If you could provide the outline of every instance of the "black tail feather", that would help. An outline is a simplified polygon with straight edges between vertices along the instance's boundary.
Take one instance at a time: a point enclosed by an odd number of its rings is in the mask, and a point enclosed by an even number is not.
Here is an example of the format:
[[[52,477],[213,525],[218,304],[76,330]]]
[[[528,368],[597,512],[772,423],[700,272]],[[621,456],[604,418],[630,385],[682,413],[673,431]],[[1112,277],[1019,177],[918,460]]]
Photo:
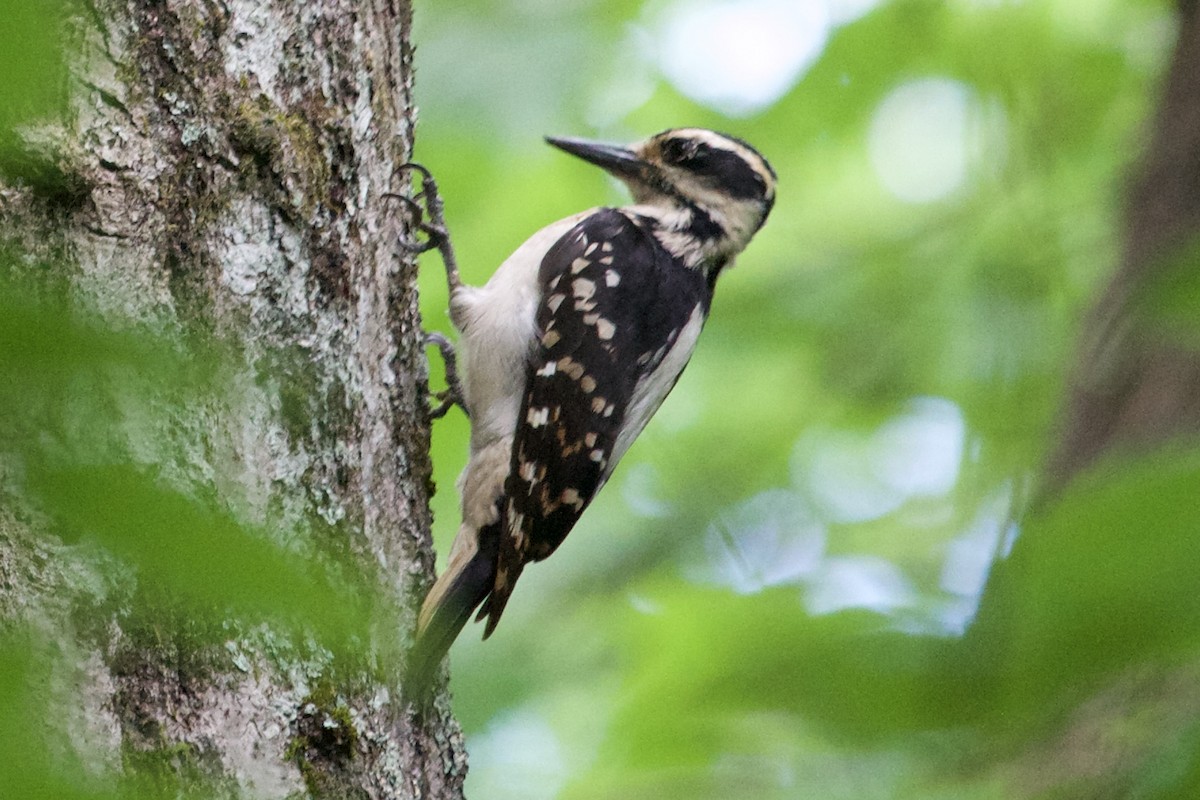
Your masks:
[[[452,582],[443,595],[424,626],[418,631],[408,657],[403,686],[405,695],[414,700],[426,699],[445,655],[477,607],[487,598],[494,585],[499,533],[499,527],[495,525],[479,531],[479,549],[459,573],[451,578]]]

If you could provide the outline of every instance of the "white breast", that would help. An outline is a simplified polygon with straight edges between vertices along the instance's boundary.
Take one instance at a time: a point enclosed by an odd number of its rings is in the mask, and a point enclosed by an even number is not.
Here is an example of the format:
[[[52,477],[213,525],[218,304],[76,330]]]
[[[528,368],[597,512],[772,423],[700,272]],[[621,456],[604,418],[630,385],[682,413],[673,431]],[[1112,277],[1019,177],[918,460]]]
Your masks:
[[[626,412],[622,430],[615,443],[607,471],[609,473],[639,435],[672,388],[693,353],[704,322],[703,307],[698,303],[686,323],[679,333],[674,344],[656,369],[641,378],[635,386]]]
[[[536,232],[502,263],[483,287],[462,287],[451,299],[450,317],[461,335],[458,352],[463,374],[463,389],[472,420],[472,451],[503,437],[511,437],[515,429],[524,390],[526,360],[536,334],[536,316],[541,297],[537,274],[546,251],[591,211],[589,210],[558,221]]]

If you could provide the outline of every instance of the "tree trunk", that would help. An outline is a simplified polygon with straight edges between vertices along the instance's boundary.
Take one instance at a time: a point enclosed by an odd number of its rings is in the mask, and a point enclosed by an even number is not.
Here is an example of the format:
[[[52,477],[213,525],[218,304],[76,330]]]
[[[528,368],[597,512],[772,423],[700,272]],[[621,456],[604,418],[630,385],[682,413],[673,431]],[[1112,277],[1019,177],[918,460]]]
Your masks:
[[[413,126],[410,6],[407,0],[310,0],[304,3],[195,0],[89,0],[70,7],[69,105],[64,118],[21,129],[26,168],[0,174],[0,231],[7,245],[65,282],[73,302],[111,330],[152,331],[184,348],[197,329],[231,349],[236,369],[221,398],[202,400],[164,393],[110,400],[127,411],[120,426],[99,432],[105,447],[186,497],[210,498],[240,523],[271,531],[289,549],[329,563],[341,559],[402,612],[375,621],[379,641],[406,638],[433,563],[430,545],[427,386],[413,263],[396,244],[410,221],[406,207],[383,196],[398,189],[397,168],[411,153]],[[137,620],[138,581],[95,544],[62,537],[55,523],[20,491],[23,466],[0,452],[0,610],[10,627],[33,627],[62,736],[98,776],[139,771],[200,781],[224,795],[461,798],[465,766],[461,737],[442,700],[432,713],[416,714],[399,700],[399,667],[380,644],[365,663],[344,663],[303,633],[229,619],[217,637],[190,638]],[[100,604],[104,620],[81,623],[78,608]]]

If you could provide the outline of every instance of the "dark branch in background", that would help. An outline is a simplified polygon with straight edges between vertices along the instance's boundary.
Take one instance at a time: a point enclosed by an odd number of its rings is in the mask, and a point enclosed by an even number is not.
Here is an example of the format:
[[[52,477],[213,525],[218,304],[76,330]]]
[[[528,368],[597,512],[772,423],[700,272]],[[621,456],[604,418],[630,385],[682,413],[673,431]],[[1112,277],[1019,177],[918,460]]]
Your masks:
[[[1181,737],[1171,713],[1191,721],[1200,710],[1193,663],[1200,606],[1195,593],[1197,547],[1193,498],[1200,464],[1185,448],[1200,439],[1200,161],[1200,22],[1194,0],[1181,4],[1179,36],[1147,143],[1128,189],[1119,265],[1086,323],[1058,438],[1052,449],[1037,504],[1025,517],[1012,552],[996,563],[947,684],[957,681],[973,712],[1028,735],[1036,731],[1026,752],[1012,761],[1032,787],[1072,786],[1062,797],[1133,797],[1148,755]],[[1146,720],[1147,736],[1089,755],[1086,765],[1071,760],[1071,749],[1098,732],[1117,728],[1133,715]],[[1146,796],[1200,797],[1200,771],[1179,775],[1175,793]]]
[[[1049,497],[1102,456],[1114,452],[1147,450],[1172,438],[1200,434],[1200,349],[1195,338],[1187,341],[1140,301],[1160,302],[1168,294],[1196,284],[1195,272],[1200,256],[1200,29],[1196,0],[1181,0],[1179,37],[1164,88],[1150,143],[1130,192],[1125,213],[1124,246],[1121,264],[1088,322],[1059,443],[1048,463],[1043,494]]]

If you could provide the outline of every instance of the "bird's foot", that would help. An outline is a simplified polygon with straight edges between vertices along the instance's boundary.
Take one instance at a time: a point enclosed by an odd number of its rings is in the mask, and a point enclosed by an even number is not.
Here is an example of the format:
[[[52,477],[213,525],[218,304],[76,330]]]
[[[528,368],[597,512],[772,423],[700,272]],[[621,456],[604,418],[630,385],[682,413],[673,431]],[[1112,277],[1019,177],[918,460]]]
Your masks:
[[[460,380],[458,376],[456,354],[454,346],[445,336],[439,333],[426,333],[424,339],[425,345],[436,345],[443,359],[445,380],[447,385],[445,390],[432,394],[439,403],[431,407],[429,412],[432,419],[439,419],[447,414],[452,407],[458,405],[469,418],[470,415],[465,402]]]
[[[418,254],[435,249],[439,251],[446,270],[448,284],[451,294],[461,285],[456,259],[447,225],[444,216],[444,208],[435,179],[427,168],[415,162],[408,162],[397,167],[396,176],[403,178],[409,171],[420,176],[420,189],[413,195],[385,192],[384,197],[398,200],[406,206],[413,220],[415,229],[425,236],[424,240],[417,238],[401,238],[398,245],[409,253]]]

